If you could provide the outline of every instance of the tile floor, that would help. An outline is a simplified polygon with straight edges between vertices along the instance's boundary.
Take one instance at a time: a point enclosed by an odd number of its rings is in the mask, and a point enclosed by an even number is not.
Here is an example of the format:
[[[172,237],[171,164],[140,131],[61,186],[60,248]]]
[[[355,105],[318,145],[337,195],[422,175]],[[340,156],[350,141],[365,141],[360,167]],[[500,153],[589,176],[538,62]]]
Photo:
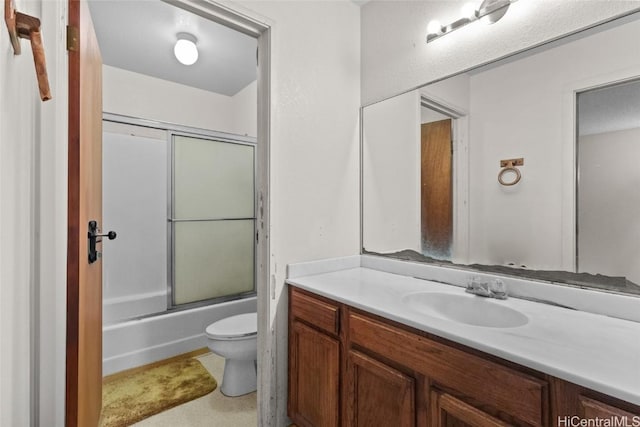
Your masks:
[[[135,424],[136,427],[251,427],[257,426],[257,394],[254,392],[243,396],[232,398],[224,396],[220,391],[223,376],[224,358],[211,353],[196,357],[218,382],[218,386],[214,392],[166,411],[160,413]]]

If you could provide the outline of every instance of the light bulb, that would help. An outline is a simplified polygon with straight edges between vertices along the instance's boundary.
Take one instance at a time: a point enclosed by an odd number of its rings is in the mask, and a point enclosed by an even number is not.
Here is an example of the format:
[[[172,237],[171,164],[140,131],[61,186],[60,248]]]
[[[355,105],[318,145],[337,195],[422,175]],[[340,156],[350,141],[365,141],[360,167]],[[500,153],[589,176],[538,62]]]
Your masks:
[[[428,34],[438,34],[442,33],[442,26],[439,21],[435,20],[433,20],[429,22],[427,26],[427,30]]]
[[[174,47],[174,53],[176,57],[179,62],[185,65],[192,65],[197,61],[199,56],[197,47],[195,43],[196,38],[186,33],[178,34],[178,39]]]
[[[476,18],[476,8],[473,3],[468,2],[464,4],[461,9],[461,13],[463,17],[472,20]]]

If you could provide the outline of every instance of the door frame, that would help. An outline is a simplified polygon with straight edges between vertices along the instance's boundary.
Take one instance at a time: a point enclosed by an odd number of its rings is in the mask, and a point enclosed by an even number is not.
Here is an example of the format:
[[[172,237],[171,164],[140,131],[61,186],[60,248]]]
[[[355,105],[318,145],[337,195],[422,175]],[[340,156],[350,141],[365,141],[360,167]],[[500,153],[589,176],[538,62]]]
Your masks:
[[[256,283],[258,306],[258,426],[275,426],[277,409],[273,402],[276,402],[276,322],[272,325],[271,312],[275,310],[275,301],[271,298],[270,271],[272,270],[270,256],[270,159],[271,51],[271,33],[272,23],[267,19],[237,5],[230,6],[212,2],[203,2],[196,0],[163,0],[168,3],[234,29],[257,39],[259,56],[258,66],[257,163],[256,168],[258,208],[258,218],[256,255],[257,271]]]

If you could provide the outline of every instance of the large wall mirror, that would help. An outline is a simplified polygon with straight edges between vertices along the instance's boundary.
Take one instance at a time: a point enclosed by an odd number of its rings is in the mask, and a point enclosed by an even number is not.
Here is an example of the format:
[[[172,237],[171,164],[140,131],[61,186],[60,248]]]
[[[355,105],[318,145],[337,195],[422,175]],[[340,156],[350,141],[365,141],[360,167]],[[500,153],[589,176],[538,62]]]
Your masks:
[[[542,279],[546,281],[632,294],[640,294],[640,12],[499,62],[483,66],[364,107],[362,143],[362,252],[418,261],[431,262]]]

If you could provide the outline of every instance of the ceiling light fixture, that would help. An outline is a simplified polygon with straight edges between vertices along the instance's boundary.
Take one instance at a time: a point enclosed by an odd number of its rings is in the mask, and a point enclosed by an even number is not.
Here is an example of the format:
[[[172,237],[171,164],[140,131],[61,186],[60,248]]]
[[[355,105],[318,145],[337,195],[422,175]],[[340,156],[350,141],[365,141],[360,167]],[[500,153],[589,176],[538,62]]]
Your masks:
[[[461,13],[462,17],[448,25],[443,26],[437,21],[431,21],[427,27],[427,37],[426,42],[428,43],[432,41],[464,26],[472,22],[482,19],[482,21],[491,24],[495,23],[505,15],[511,3],[518,0],[484,0],[477,10],[471,3],[466,3],[462,8]]]
[[[195,63],[198,59],[198,50],[196,44],[196,37],[188,33],[178,33],[176,43],[174,47],[174,54],[179,62],[185,65],[191,65]]]

